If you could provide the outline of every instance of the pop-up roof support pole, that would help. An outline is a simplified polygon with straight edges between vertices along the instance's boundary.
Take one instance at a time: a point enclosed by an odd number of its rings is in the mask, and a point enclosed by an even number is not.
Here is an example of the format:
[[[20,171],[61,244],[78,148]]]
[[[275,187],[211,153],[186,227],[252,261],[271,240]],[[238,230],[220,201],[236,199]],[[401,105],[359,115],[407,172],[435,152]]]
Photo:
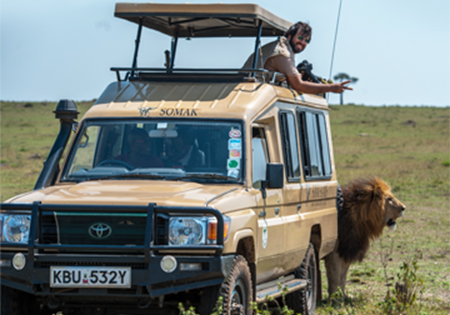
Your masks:
[[[174,66],[174,62],[177,45],[178,39],[178,32],[175,32],[175,36],[172,38],[171,53],[170,64],[170,68],[168,69],[172,70]]]
[[[254,56],[253,65],[253,69],[256,69],[257,67],[259,52],[260,46],[260,42],[262,31],[262,22],[263,21],[259,20],[258,30],[257,39],[256,37]],[[251,77],[255,77],[255,72],[253,72]]]
[[[143,19],[141,18],[139,21],[139,25],[137,35],[135,42],[135,49],[133,61],[132,67],[133,69],[135,68],[137,67],[137,59],[139,47],[141,35],[143,23]],[[132,70],[132,71],[131,75],[134,76],[134,70]]]

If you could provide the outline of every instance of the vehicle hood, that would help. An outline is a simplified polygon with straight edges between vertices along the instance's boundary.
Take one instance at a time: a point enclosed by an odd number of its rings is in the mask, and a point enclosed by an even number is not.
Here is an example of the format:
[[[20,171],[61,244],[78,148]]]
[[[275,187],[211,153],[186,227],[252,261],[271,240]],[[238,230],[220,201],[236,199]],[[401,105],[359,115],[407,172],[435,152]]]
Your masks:
[[[30,203],[36,201],[40,201],[44,204],[82,204],[105,205],[146,205],[150,203],[155,203],[162,206],[206,206],[210,201],[209,207],[218,199],[229,198],[235,206],[228,204],[228,207],[238,209],[249,202],[238,201],[243,198],[248,201],[249,197],[242,185],[207,184],[209,185],[191,182],[185,182],[136,180],[130,181],[110,180],[100,181],[84,182],[76,184],[62,184],[35,191],[11,199],[6,202],[23,203]]]

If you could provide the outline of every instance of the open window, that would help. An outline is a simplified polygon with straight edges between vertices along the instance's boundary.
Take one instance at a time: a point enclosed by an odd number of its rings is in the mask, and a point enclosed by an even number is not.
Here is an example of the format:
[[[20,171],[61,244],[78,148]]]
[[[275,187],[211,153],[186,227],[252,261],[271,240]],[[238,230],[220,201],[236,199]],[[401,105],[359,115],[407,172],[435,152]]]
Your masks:
[[[266,180],[266,169],[269,158],[267,144],[265,135],[263,127],[253,127],[252,132],[252,171],[253,187],[258,189],[261,188],[261,181]]]

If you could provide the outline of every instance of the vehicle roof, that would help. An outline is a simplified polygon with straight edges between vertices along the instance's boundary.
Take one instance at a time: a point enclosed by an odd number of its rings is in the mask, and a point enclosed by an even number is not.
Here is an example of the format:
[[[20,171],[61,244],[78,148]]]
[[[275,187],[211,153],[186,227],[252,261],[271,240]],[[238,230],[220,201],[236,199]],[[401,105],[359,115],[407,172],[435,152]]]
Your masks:
[[[300,95],[291,90],[265,83],[252,82],[240,83],[200,83],[138,82],[122,82],[111,83],[97,101],[87,113],[84,118],[118,117],[173,118],[211,118],[252,120],[263,112],[267,110],[268,105],[277,100],[299,105],[303,105],[317,109],[328,110],[327,102],[323,97],[306,94]]]
[[[281,36],[293,23],[283,19],[275,15],[256,4],[226,4],[222,3],[212,4],[193,4],[189,3],[179,4],[141,3],[116,3],[115,16],[139,24],[141,19],[144,27],[156,30],[171,36],[184,37],[221,37],[228,36],[245,37],[256,36],[258,31],[258,22],[261,21],[263,27],[261,36]]]

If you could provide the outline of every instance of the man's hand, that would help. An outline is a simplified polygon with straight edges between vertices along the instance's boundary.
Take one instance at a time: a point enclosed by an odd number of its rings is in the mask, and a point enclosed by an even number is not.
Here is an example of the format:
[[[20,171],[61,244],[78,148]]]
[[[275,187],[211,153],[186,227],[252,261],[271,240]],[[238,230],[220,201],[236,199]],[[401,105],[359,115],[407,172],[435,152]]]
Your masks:
[[[336,93],[341,93],[345,91],[343,90],[354,90],[350,87],[346,86],[348,84],[352,82],[349,79],[348,81],[344,81],[339,83],[334,83],[330,85],[331,89],[331,92]]]
[[[305,93],[318,94],[330,92],[335,93],[341,93],[345,90],[354,90],[346,85],[352,82],[349,80],[338,83],[328,84],[321,84],[305,81],[302,80],[301,75],[295,76],[288,76],[288,80],[291,86],[297,91],[301,93]]]

